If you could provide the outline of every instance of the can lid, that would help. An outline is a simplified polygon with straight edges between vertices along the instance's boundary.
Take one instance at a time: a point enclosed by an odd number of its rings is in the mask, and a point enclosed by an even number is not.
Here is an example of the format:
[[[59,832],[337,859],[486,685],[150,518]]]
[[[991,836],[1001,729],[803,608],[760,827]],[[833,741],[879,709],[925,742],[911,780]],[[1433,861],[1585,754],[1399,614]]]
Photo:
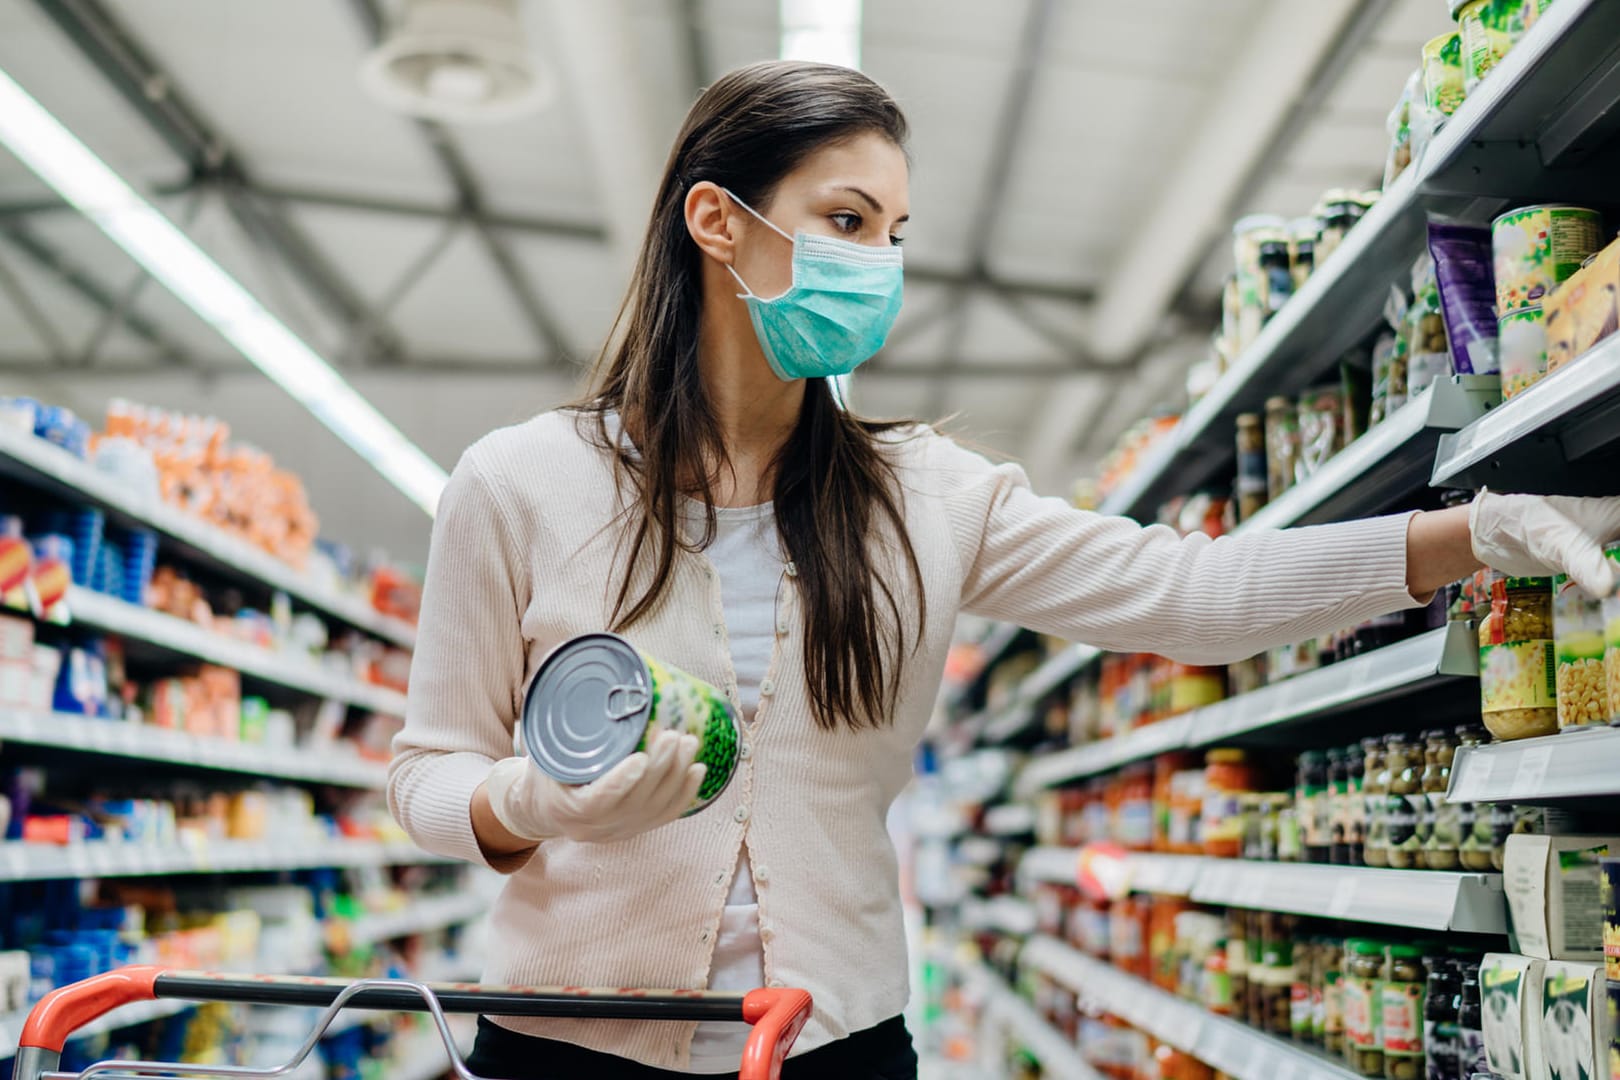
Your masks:
[[[1346,951],[1356,955],[1375,956],[1381,956],[1385,950],[1382,943],[1374,940],[1361,938],[1352,938],[1345,941]]]
[[[1450,14],[1453,19],[1457,19],[1460,15],[1463,8],[1476,1],[1474,0],[1448,0]]]
[[[1421,946],[1413,945],[1402,945],[1398,944],[1388,946],[1388,953],[1391,958],[1412,959],[1418,959],[1424,957],[1424,950]]]
[[[1205,758],[1207,764],[1216,765],[1241,764],[1247,760],[1247,756],[1244,750],[1233,748],[1224,748],[1206,751]]]
[[[1605,548],[1605,553],[1608,558],[1620,563],[1620,540],[1609,543]]]
[[[1527,590],[1531,589],[1550,590],[1552,586],[1551,578],[1545,577],[1507,577],[1504,581],[1504,587],[1509,590]]]
[[[644,659],[628,641],[614,634],[596,633],[574,638],[556,649],[542,665],[526,695],[521,721],[523,741],[530,757],[543,772],[564,783],[583,784],[596,779],[638,749],[653,710],[655,689]]]

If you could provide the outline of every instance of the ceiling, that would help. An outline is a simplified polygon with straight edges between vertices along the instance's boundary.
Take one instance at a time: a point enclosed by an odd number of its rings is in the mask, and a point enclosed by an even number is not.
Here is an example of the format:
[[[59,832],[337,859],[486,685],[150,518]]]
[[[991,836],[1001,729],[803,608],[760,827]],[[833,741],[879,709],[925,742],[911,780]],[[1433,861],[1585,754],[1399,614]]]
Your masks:
[[[0,65],[317,349],[406,433],[447,468],[478,435],[573,397],[615,311],[653,182],[688,103],[716,73],[776,53],[779,28],[775,0],[523,0],[522,12],[539,61],[558,72],[560,94],[545,112],[498,127],[428,127],[375,106],[359,89],[355,69],[396,4],[357,0],[0,0]],[[1187,366],[1204,356],[1235,214],[1257,208],[1303,214],[1327,186],[1367,186],[1382,172],[1385,115],[1426,39],[1448,26],[1444,0],[995,0],[864,0],[863,64],[906,108],[915,137],[906,305],[889,347],[854,379],[854,406],[870,415],[960,416],[953,430],[1028,464],[1038,486],[1058,492],[1092,466],[1133,418],[1178,397]],[[330,536],[416,559],[426,550],[426,519],[346,448],[0,149],[0,383],[98,417],[112,396],[223,416],[238,434],[303,474]]]

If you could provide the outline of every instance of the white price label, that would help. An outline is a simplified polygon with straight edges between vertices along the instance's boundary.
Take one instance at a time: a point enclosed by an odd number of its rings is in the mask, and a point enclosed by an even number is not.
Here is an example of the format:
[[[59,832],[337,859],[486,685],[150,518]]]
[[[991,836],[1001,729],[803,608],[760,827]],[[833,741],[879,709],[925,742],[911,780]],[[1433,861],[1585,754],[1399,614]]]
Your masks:
[[[1538,746],[1525,749],[1520,757],[1512,789],[1514,797],[1523,798],[1539,794],[1550,764],[1553,752],[1551,746]]]

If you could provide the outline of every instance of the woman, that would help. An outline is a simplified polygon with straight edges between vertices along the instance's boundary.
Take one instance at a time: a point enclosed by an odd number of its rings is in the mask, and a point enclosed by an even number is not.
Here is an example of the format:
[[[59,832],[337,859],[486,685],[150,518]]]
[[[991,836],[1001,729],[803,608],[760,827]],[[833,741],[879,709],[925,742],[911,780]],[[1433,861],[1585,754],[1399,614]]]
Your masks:
[[[1033,494],[1017,466],[992,464],[924,427],[875,424],[840,410],[824,377],[848,372],[878,349],[900,303],[900,235],[909,202],[905,119],[882,88],[850,69],[766,62],[723,77],[693,107],[666,166],[615,343],[582,404],[491,434],[465,453],[444,493],[434,531],[405,729],[397,740],[389,790],[394,815],[421,846],[512,875],[494,912],[489,981],[671,988],[804,986],[818,1006],[788,1065],[788,1077],[912,1077],[917,1065],[900,1015],[909,991],[894,857],[883,823],[932,709],[954,623],[964,610],[1105,647],[1218,664],[1407,607],[1485,562],[1516,575],[1565,569],[1596,590],[1615,583],[1598,543],[1620,532],[1620,502],[1488,495],[1465,509],[1212,541],[1077,511]],[[623,632],[646,652],[723,688],[746,720],[738,773],[714,806],[679,819],[702,777],[691,740],[666,737],[587,787],[563,788],[512,752],[522,692],[549,650],[572,636],[608,627]],[[487,1075],[631,1077],[736,1071],[743,1032],[726,1026],[511,1019],[483,1023],[471,1065]]]

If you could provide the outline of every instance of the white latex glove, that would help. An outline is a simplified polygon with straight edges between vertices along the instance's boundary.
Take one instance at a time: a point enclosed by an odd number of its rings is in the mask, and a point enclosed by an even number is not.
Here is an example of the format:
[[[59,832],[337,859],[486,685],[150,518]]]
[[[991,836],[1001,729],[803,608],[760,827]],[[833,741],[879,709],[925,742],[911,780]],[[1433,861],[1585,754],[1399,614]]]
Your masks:
[[[1510,576],[1541,577],[1563,572],[1594,598],[1615,593],[1618,567],[1602,553],[1605,544],[1620,538],[1620,497],[1585,498],[1498,494],[1484,491],[1473,502],[1469,511],[1473,554],[1486,565]]]
[[[705,777],[706,765],[693,763],[699,739],[662,730],[652,735],[646,751],[632,754],[595,781],[582,785],[564,784],[547,775],[524,756],[497,761],[484,784],[494,816],[514,835],[537,842],[560,837],[582,842],[607,843],[628,839],[676,820],[690,807]]]

